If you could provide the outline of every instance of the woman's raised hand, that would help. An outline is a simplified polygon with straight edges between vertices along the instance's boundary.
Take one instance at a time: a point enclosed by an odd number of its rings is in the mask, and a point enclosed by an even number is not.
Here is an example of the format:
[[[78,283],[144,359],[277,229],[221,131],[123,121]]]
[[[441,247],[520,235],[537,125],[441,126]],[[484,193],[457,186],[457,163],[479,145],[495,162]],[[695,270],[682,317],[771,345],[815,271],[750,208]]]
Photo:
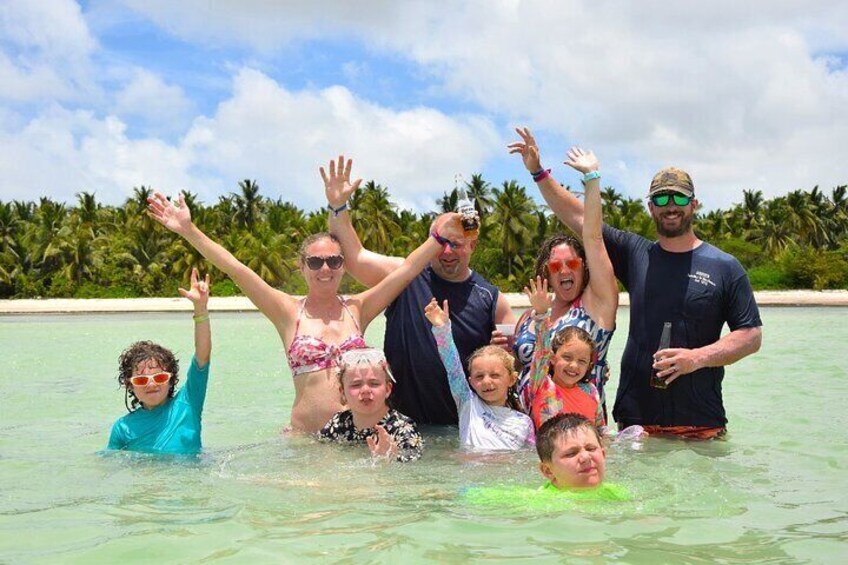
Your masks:
[[[327,169],[320,167],[320,171],[325,187],[325,193],[329,205],[335,209],[339,208],[345,204],[360,185],[362,179],[357,179],[351,184],[350,180],[352,164],[352,159],[345,160],[343,155],[339,155],[337,162],[334,159],[329,161]]]
[[[184,297],[188,299],[197,306],[205,308],[210,294],[210,276],[208,272],[204,279],[200,280],[197,268],[193,268],[191,275],[191,284],[189,290],[178,288],[179,293]]]
[[[567,158],[563,163],[569,166],[584,174],[589,172],[598,170],[600,163],[592,151],[586,151],[579,147],[575,147],[570,148],[567,154]]]
[[[440,307],[436,299],[432,298],[430,302],[424,308],[425,316],[433,326],[440,327],[449,321],[449,306],[446,298],[443,302],[443,307]]]
[[[179,199],[176,205],[169,201],[165,195],[159,192],[155,192],[152,196],[147,199],[148,207],[148,214],[168,229],[182,235],[192,225],[191,214],[185,200],[183,192],[179,192]]]
[[[507,146],[510,154],[517,153],[521,155],[525,168],[531,173],[536,173],[542,169],[538,147],[534,137],[528,128],[524,127],[514,129],[522,139],[522,141],[512,143]]]
[[[538,276],[534,279],[530,279],[530,284],[529,288],[525,286],[523,290],[536,314],[540,315],[548,311],[552,305],[552,300],[548,292],[548,281]]]

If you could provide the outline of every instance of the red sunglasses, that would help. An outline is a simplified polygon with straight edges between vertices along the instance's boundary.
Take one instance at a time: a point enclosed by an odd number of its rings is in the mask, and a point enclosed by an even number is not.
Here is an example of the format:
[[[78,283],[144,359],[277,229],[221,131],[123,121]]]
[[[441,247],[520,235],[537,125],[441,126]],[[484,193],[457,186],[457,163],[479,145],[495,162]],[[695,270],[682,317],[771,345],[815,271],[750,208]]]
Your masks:
[[[130,383],[135,386],[147,386],[151,381],[156,384],[164,384],[169,382],[172,376],[170,372],[160,372],[152,375],[144,375],[134,376],[130,378]]]
[[[571,270],[577,270],[581,268],[583,263],[582,258],[574,258],[563,261],[558,259],[550,259],[548,266],[549,272],[554,273],[560,272],[563,268],[564,265]]]

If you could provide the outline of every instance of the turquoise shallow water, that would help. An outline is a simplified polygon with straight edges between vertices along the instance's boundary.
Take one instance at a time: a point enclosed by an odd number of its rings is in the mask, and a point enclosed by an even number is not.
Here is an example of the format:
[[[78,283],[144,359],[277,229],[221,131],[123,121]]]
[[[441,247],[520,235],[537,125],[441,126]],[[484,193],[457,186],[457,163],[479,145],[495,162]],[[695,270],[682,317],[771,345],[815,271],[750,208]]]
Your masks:
[[[115,378],[118,353],[133,340],[151,338],[173,348],[186,366],[191,353],[191,320],[187,314],[0,317],[0,535],[0,563],[80,563],[125,561],[210,562],[454,562],[513,559],[599,563],[611,562],[842,563],[848,554],[848,353],[848,308],[767,308],[763,310],[765,340],[761,352],[729,368],[724,387],[731,429],[726,442],[691,443],[650,438],[638,444],[613,445],[608,452],[608,477],[632,491],[633,501],[540,508],[474,506],[462,496],[468,487],[499,484],[531,487],[542,484],[533,452],[475,458],[457,452],[456,429],[425,429],[427,448],[422,461],[407,465],[372,463],[362,450],[319,445],[308,439],[280,437],[279,430],[288,420],[293,391],[277,336],[271,326],[257,314],[215,314],[213,363],[204,418],[205,454],[198,460],[178,460],[128,454],[100,457],[111,423],[126,411]],[[380,344],[384,325],[379,318],[368,331],[368,342]],[[625,336],[617,335],[612,344],[613,367],[617,367]],[[627,308],[619,316],[619,328],[626,328]]]

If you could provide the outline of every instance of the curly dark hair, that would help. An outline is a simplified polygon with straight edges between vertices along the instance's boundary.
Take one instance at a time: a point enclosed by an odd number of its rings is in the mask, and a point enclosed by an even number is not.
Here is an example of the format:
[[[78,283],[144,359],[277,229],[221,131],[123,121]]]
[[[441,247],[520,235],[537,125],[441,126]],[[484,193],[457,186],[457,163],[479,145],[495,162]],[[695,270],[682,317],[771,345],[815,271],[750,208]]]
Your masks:
[[[125,405],[130,413],[141,407],[141,403],[134,393],[130,379],[139,363],[151,359],[157,361],[164,371],[171,373],[172,377],[169,385],[168,398],[174,397],[176,387],[179,381],[179,363],[171,351],[151,341],[139,341],[132,344],[122,352],[119,358],[119,366],[118,381],[120,386],[125,388]]]
[[[566,326],[556,333],[551,340],[551,350],[554,354],[565,344],[573,340],[581,341],[589,346],[590,352],[590,362],[583,377],[580,382],[590,382],[596,354],[595,344],[590,334],[585,330],[577,326]],[[552,361],[549,366],[549,374],[553,377],[554,364]]]
[[[545,462],[550,462],[552,458],[555,446],[558,438],[573,434],[579,429],[584,429],[589,430],[594,433],[600,445],[601,442],[600,433],[593,423],[585,417],[576,413],[561,413],[545,421],[539,428],[536,433],[536,448],[540,461]]]
[[[582,259],[583,269],[583,288],[579,289],[581,294],[589,281],[590,274],[587,266],[585,249],[582,242],[574,236],[561,233],[550,237],[543,243],[541,247],[535,263],[535,276],[541,277],[545,280],[549,280],[550,274],[548,266],[552,249],[560,245],[565,244],[572,248],[577,255]]]

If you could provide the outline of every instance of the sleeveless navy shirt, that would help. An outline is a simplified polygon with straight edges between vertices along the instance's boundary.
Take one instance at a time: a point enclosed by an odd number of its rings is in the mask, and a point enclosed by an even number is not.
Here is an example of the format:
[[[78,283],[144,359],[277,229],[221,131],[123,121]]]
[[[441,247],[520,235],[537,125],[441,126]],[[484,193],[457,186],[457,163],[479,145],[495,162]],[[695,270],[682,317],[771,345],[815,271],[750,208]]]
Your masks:
[[[420,424],[458,424],[456,405],[451,395],[445,369],[440,359],[429,321],[424,317],[424,308],[434,296],[441,306],[443,300],[448,299],[454,339],[464,366],[467,371],[467,359],[477,348],[489,344],[493,330],[499,290],[474,271],[464,282],[452,282],[442,279],[428,266],[398,297],[386,310],[386,332],[384,340],[384,351],[396,381],[390,399],[394,407]]]

